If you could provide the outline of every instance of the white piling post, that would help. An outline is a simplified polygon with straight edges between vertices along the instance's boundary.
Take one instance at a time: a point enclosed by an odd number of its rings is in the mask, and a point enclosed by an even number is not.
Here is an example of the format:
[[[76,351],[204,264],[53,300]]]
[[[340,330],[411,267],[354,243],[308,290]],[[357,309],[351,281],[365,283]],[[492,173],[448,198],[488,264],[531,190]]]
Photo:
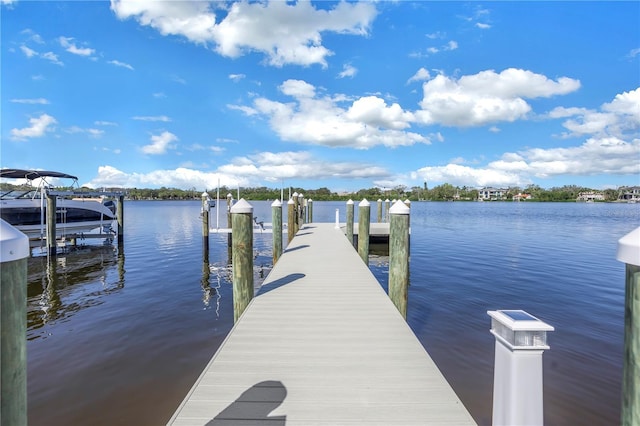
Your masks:
[[[626,264],[625,273],[625,298],[624,339],[623,366],[622,401],[621,425],[630,426],[640,424],[640,227],[619,239],[616,259]]]
[[[555,328],[522,310],[500,310],[487,312],[492,319],[491,333],[496,337],[495,351],[493,402],[493,426],[523,425],[534,426],[543,425],[543,379],[542,356],[544,350],[548,349],[546,335],[548,331],[553,331]]]
[[[339,209],[336,209],[335,214],[335,229],[340,229],[339,220]]]

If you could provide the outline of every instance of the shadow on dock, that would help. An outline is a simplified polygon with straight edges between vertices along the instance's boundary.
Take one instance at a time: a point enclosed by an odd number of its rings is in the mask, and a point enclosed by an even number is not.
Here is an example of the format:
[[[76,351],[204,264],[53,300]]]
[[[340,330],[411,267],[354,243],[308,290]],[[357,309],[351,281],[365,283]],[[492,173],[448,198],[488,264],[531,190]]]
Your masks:
[[[240,395],[237,399],[205,425],[210,426],[242,425],[242,426],[267,424],[271,426],[284,426],[286,423],[286,415],[278,416],[268,416],[271,412],[281,405],[286,397],[287,393],[286,387],[279,381],[274,381],[270,380],[261,382],[254,385]]]
[[[288,248],[284,250],[284,253],[286,253],[301,249],[310,247],[308,246],[310,245],[303,244],[305,245],[295,246],[297,247]],[[299,235],[301,234],[296,234]]]
[[[266,293],[288,284],[297,280],[305,277],[306,275],[302,273],[293,273],[286,276],[273,281],[263,285],[258,292],[257,295],[265,294]]]

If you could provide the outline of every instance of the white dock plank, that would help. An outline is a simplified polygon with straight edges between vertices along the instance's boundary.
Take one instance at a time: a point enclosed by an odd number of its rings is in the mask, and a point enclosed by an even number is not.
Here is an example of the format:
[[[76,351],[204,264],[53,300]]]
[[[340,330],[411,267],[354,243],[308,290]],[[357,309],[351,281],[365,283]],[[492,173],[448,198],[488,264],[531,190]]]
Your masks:
[[[308,224],[299,231],[265,281],[259,293],[252,301],[170,421],[169,425],[431,425],[464,425],[475,424],[472,418],[374,277],[344,236],[344,232],[333,224]]]

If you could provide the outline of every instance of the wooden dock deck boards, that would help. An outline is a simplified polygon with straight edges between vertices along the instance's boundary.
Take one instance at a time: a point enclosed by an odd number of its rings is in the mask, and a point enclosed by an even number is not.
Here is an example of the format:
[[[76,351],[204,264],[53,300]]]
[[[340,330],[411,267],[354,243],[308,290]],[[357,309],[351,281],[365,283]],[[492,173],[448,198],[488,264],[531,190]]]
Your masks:
[[[476,424],[470,415],[370,271],[346,239],[343,231],[334,224],[306,224],[291,242],[244,313],[225,340],[170,421],[169,425],[386,425],[459,425]]]

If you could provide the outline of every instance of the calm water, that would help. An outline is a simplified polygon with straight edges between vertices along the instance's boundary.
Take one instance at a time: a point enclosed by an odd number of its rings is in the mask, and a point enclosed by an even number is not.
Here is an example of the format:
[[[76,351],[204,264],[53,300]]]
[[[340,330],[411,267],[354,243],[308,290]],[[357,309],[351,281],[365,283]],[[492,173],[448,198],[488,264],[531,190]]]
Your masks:
[[[486,310],[503,309],[524,309],[557,328],[548,336],[551,349],[544,354],[545,421],[550,425],[619,425],[623,335],[624,265],[615,260],[618,239],[640,225],[640,205],[620,204],[482,203],[412,203],[411,278],[408,311],[409,324],[479,424],[491,423],[494,342]],[[125,240],[123,246],[93,247],[59,258],[51,265],[43,257],[29,260],[28,314],[28,363],[29,421],[31,425],[160,425],[168,420],[233,325],[233,311],[226,236],[212,235],[208,258],[202,253],[200,202],[125,202]],[[270,271],[271,236],[256,236],[256,283]],[[345,203],[315,202],[314,221],[334,222],[337,207],[344,222]],[[374,255],[369,265],[384,288],[387,280],[387,258]],[[259,220],[271,221],[270,203],[252,202]],[[226,225],[226,215],[220,215],[220,226]],[[375,221],[376,203],[371,204]],[[211,223],[217,223],[214,209]]]

